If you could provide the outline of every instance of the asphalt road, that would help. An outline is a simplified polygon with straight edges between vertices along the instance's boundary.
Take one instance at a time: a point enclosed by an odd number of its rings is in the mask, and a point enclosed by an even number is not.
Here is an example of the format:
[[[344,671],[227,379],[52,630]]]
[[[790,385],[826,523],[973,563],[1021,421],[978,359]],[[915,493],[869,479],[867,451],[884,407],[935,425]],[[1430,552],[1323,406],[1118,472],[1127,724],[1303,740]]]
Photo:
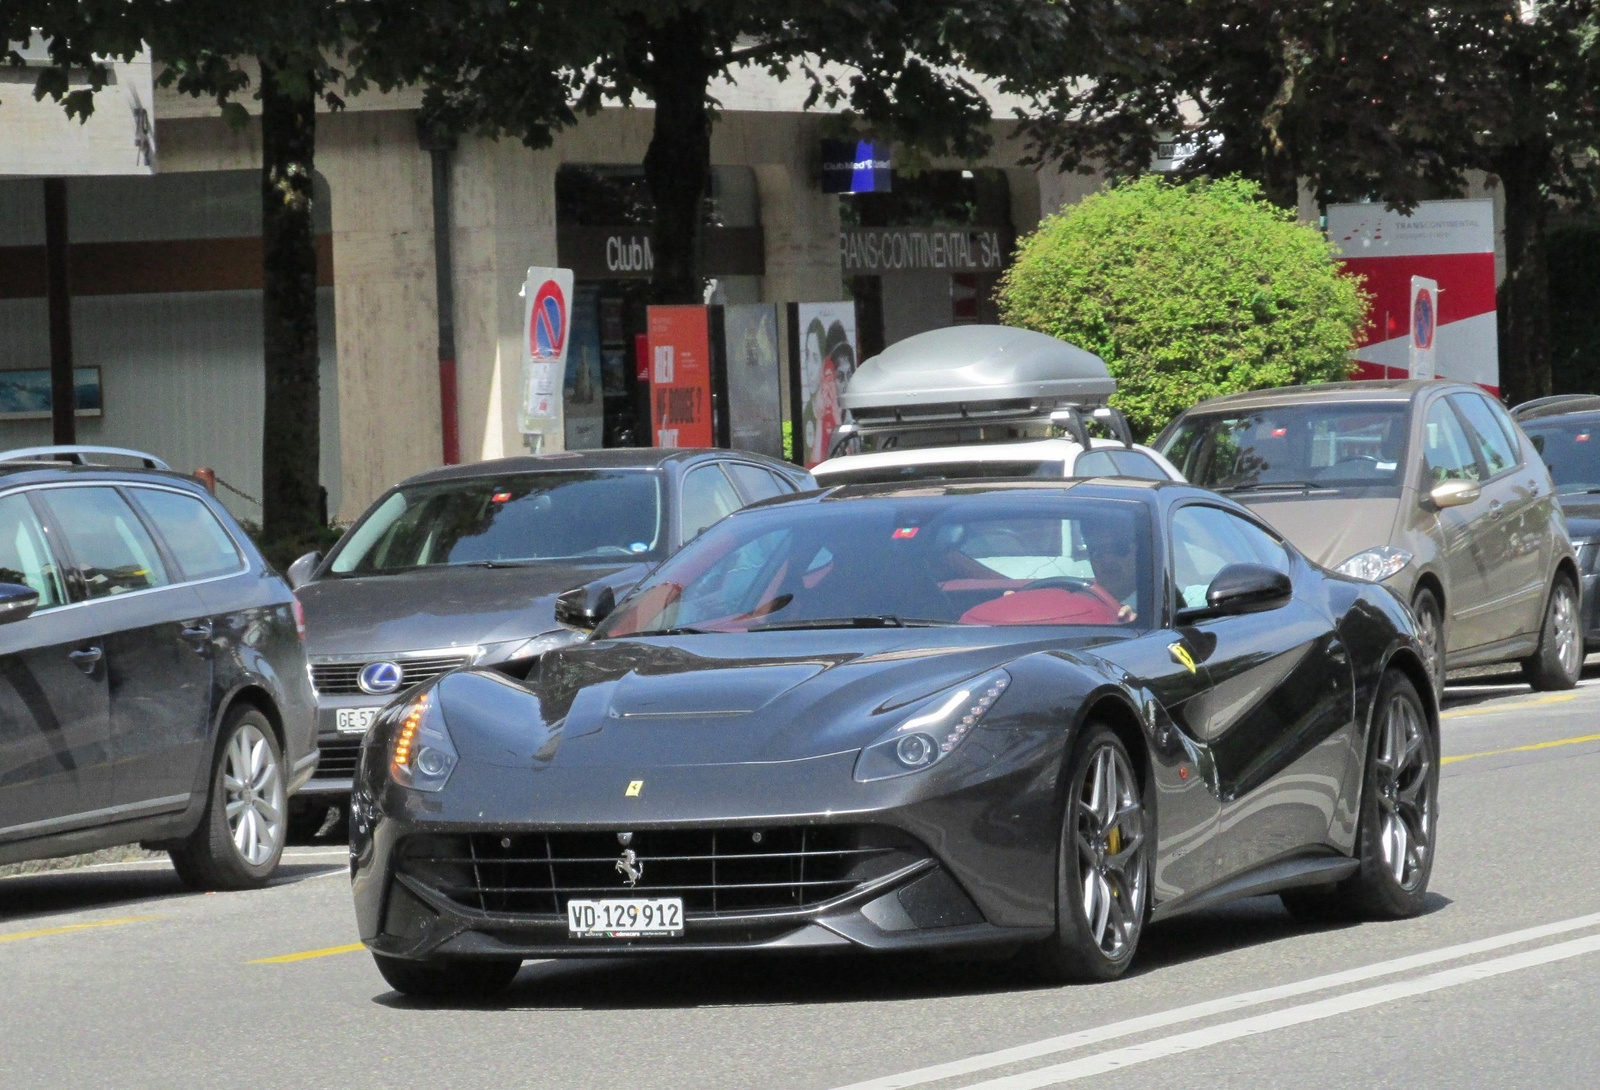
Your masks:
[[[1052,989],[1031,984],[1006,963],[825,958],[529,963],[504,998],[474,1009],[429,1008],[390,992],[355,941],[343,854],[338,848],[292,848],[280,880],[263,892],[185,894],[165,864],[134,863],[0,879],[0,1087],[587,1087],[1024,1089],[1087,1079],[1088,1086],[1159,1087],[1593,1086],[1600,1083],[1592,1031],[1600,1014],[1600,678],[1572,693],[1539,696],[1518,685],[1452,688],[1446,705],[1440,842],[1428,913],[1410,922],[1315,929],[1294,924],[1271,897],[1152,926],[1131,975],[1113,984]]]

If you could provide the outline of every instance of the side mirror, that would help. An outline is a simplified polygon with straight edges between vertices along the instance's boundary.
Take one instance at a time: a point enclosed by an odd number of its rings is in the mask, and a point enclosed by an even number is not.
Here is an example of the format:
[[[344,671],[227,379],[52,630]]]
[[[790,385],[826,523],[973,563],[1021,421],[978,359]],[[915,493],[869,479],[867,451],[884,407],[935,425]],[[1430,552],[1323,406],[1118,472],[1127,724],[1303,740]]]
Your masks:
[[[1216,616],[1237,615],[1268,611],[1282,607],[1290,601],[1293,593],[1292,583],[1287,575],[1273,568],[1249,563],[1234,563],[1226,566],[1217,574],[1207,589],[1205,606],[1186,609],[1179,612],[1180,623]]]
[[[24,619],[30,615],[38,605],[40,595],[34,589],[25,585],[12,583],[0,583],[0,624],[10,623]]]
[[[1441,481],[1433,487],[1429,494],[1429,499],[1434,506],[1441,509],[1471,504],[1481,496],[1481,489],[1476,482],[1458,479]]]
[[[592,583],[565,591],[557,597],[554,610],[555,619],[558,623],[575,629],[593,630],[614,610],[616,597],[612,586],[596,583]]]
[[[291,589],[297,590],[311,580],[312,576],[322,560],[322,553],[314,551],[305,554],[294,561],[287,570],[286,576]]]

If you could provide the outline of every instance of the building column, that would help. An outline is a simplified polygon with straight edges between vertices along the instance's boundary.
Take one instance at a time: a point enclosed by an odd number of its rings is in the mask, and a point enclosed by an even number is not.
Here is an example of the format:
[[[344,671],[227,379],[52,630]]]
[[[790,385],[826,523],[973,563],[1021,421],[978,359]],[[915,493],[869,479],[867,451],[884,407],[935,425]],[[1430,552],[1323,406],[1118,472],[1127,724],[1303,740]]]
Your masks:
[[[463,460],[493,459],[527,453],[519,427],[521,401],[524,300],[519,294],[529,266],[553,266],[557,264],[555,177],[561,156],[551,148],[535,152],[514,140],[463,139],[454,157],[453,194],[453,254],[456,265],[456,320]],[[542,448],[546,453],[563,449],[561,421],[554,422]]]
[[[329,514],[344,521],[357,517],[381,492],[402,478],[440,464],[441,456],[430,159],[418,144],[411,111],[349,112],[319,115],[317,167],[330,189],[338,366],[342,494],[341,510]]]

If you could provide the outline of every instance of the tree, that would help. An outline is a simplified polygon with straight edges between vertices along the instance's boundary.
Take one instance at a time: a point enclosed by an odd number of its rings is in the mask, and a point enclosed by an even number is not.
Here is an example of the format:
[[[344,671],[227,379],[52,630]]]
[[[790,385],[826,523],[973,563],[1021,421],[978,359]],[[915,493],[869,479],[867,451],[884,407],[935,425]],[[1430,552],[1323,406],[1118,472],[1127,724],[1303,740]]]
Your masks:
[[[717,109],[711,81],[753,64],[785,78],[797,64],[810,87],[809,103],[846,108],[845,123],[859,122],[934,154],[979,155],[988,145],[989,101],[973,74],[989,74],[1005,89],[1040,91],[1064,71],[1081,70],[1089,47],[1073,8],[1043,0],[810,0],[770,0],[756,5],[745,0],[553,0],[541,4],[519,0],[369,0],[359,70],[382,87],[414,82],[425,86],[425,111],[438,125],[493,136],[510,134],[535,147],[547,145],[555,131],[609,101],[631,104],[647,98],[654,106],[653,134],[643,165],[653,200],[653,293],[659,302],[698,302],[703,297],[698,258],[701,201],[710,180],[710,140]]]
[[[1348,353],[1365,318],[1367,301],[1354,281],[1338,272],[1332,247],[1315,228],[1296,222],[1293,213],[1266,202],[1257,183],[1237,178],[1176,184],[1148,176],[1115,186],[1049,218],[1021,246],[1015,262],[1002,279],[1000,299],[1002,321],[1056,336],[1102,356],[1119,385],[1114,400],[1140,435],[1152,435],[1179,412],[1202,400],[1232,392],[1349,377]]]
[[[1507,273],[1499,305],[1502,388],[1510,401],[1549,392],[1549,307],[1544,234],[1550,209],[1561,203],[1592,202],[1598,165],[1591,153],[1599,125],[1596,0],[1467,0],[1445,5],[1349,0],[1299,5],[1253,0],[1121,0],[1096,7],[1096,28],[1111,47],[1090,82],[1066,85],[1045,96],[1032,130],[1040,156],[1080,170],[1102,162],[1115,175],[1148,170],[1158,139],[1175,135],[1195,149],[1177,172],[1180,177],[1242,175],[1258,180],[1274,203],[1294,206],[1303,179],[1322,201],[1375,199],[1405,210],[1423,199],[1460,195],[1469,169],[1486,170],[1504,189]]]
[[[343,7],[310,0],[284,0],[272,5],[240,4],[227,0],[29,0],[1,29],[22,41],[37,27],[51,43],[52,65],[39,75],[35,96],[52,95],[74,116],[85,117],[93,110],[92,92],[104,84],[105,74],[95,57],[131,58],[148,41],[161,68],[157,82],[187,94],[214,98],[224,118],[238,127],[248,123],[248,112],[238,100],[252,85],[251,60],[258,66],[255,95],[261,104],[264,361],[265,379],[262,462],[263,540],[270,556],[279,561],[326,537],[320,481],[320,407],[316,273],[312,200],[317,102],[343,105],[335,90],[344,75],[333,63],[350,27]],[[68,70],[88,69],[89,89],[68,91]]]

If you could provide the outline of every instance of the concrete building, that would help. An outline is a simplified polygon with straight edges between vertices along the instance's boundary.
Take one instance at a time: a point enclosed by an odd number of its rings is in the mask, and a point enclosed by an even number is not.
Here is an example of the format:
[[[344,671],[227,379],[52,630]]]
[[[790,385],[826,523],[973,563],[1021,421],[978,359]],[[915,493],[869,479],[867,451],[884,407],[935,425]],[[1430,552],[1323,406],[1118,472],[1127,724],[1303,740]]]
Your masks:
[[[152,177],[75,178],[69,182],[75,363],[100,390],[100,414],[80,419],[80,440],[152,450],[182,469],[209,464],[234,489],[221,496],[242,519],[259,518],[261,375],[259,140],[255,127],[232,131],[208,103],[157,91],[153,108],[159,171]],[[857,299],[863,352],[926,328],[991,317],[988,293],[1016,235],[1093,185],[1092,179],[1044,175],[1017,165],[1023,151],[1009,123],[997,122],[991,156],[979,163],[937,163],[871,200],[820,192],[821,117],[801,110],[804,87],[751,71],[717,91],[725,107],[714,129],[705,270],[726,302]],[[319,116],[316,205],[322,340],[322,465],[333,517],[350,520],[388,485],[443,459],[431,162],[416,130],[417,94],[353,96],[346,110]],[[586,443],[627,441],[634,384],[633,336],[642,331],[648,228],[636,209],[652,118],[648,108],[615,108],[586,119],[537,152],[513,140],[462,139],[450,155],[449,248],[452,257],[461,457],[466,461],[517,453],[523,302],[517,295],[528,266],[570,266],[594,303],[621,387],[605,390],[606,433]],[[37,178],[0,178],[0,373],[48,367],[41,185]],[[49,421],[7,412],[0,402],[0,449],[49,441]],[[933,228],[965,240],[960,256],[928,245]],[[5,112],[0,106],[0,176],[4,170]]]

